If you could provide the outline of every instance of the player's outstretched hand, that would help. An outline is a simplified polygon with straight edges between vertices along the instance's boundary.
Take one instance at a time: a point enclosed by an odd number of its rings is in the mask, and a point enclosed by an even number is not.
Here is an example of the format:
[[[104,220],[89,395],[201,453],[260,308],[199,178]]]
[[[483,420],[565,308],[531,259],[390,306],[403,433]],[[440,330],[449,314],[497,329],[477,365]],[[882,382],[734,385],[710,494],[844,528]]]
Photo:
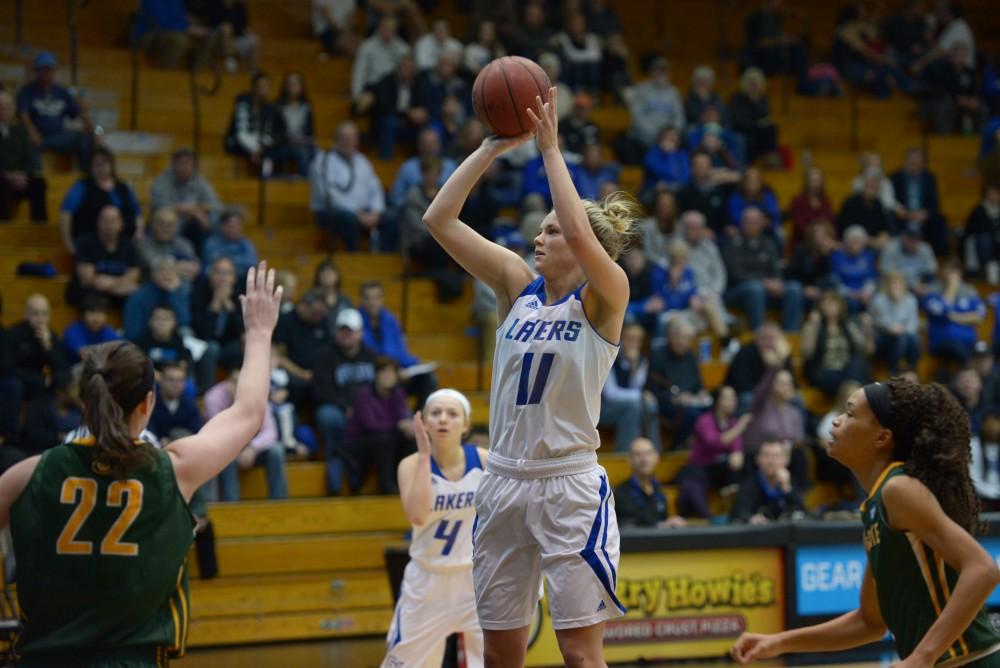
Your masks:
[[[419,454],[427,457],[431,457],[431,444],[427,429],[422,419],[421,412],[417,411],[414,415],[413,422],[414,434]]]
[[[730,650],[730,654],[733,660],[741,665],[746,665],[760,659],[772,658],[781,654],[777,636],[773,634],[763,634],[743,633]]]
[[[556,103],[557,94],[556,87],[549,88],[548,101],[543,102],[540,96],[536,96],[536,109],[529,108],[525,110],[533,122],[540,152],[549,149],[558,149],[558,119]]]
[[[257,268],[252,267],[248,270],[245,294],[240,297],[245,325],[246,334],[261,333],[270,336],[276,324],[279,312],[283,290],[281,286],[275,287],[275,269],[268,269],[266,262],[262,261]]]

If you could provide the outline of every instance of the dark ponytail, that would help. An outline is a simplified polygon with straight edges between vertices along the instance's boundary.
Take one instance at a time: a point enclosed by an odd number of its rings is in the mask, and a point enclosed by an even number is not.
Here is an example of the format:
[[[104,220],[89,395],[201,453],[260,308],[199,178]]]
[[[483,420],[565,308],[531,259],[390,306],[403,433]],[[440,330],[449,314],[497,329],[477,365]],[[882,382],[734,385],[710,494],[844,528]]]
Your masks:
[[[128,420],[132,412],[146,397],[153,388],[153,374],[152,363],[143,351],[129,341],[118,341],[97,346],[85,358],[81,380],[81,398],[84,404],[84,423],[95,440],[96,453],[93,459],[94,472],[122,479],[137,469],[154,463],[154,448],[148,443],[133,441],[128,432]]]
[[[971,440],[969,416],[954,396],[940,384],[919,384],[897,377],[888,381],[892,412],[899,424],[906,426],[899,435],[894,432],[893,459],[905,462],[905,471],[922,482],[935,496],[946,514],[959,525],[974,535],[979,527],[979,502],[970,474]]]

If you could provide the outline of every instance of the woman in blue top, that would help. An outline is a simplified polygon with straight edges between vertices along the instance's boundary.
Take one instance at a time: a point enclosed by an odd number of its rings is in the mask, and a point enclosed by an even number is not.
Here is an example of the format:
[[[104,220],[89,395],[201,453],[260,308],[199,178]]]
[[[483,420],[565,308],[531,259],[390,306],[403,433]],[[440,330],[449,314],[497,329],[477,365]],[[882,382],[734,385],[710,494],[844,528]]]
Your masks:
[[[985,317],[985,306],[975,288],[962,280],[962,266],[956,261],[952,260],[945,264],[942,275],[941,286],[926,296],[923,305],[928,317],[928,329],[929,349],[932,355],[947,360],[963,363],[968,359],[978,338],[977,327]]]
[[[96,233],[98,216],[104,207],[112,205],[120,210],[124,224],[123,236],[139,238],[144,228],[141,208],[132,188],[117,178],[113,155],[106,147],[97,147],[92,154],[88,174],[74,183],[65,196],[60,207],[60,232],[67,250],[72,254],[76,254],[76,241],[79,237]]]

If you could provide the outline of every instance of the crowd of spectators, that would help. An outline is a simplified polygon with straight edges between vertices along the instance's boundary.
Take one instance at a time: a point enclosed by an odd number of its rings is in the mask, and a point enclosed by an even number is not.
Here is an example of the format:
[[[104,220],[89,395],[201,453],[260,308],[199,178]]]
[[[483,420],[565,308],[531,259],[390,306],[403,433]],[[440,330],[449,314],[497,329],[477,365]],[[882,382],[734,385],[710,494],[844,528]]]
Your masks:
[[[601,425],[619,451],[628,452],[634,475],[616,491],[622,524],[676,526],[711,515],[713,494],[730,500],[732,521],[756,523],[800,514],[814,477],[841,485],[849,478],[824,452],[831,415],[816,410],[880,373],[914,373],[928,355],[971,415],[976,486],[983,498],[1000,505],[1000,372],[993,363],[994,342],[980,340],[979,325],[997,301],[979,288],[1000,283],[1000,122],[993,120],[971,29],[951,2],[938,2],[928,18],[917,1],[884,21],[867,3],[852,4],[840,17],[831,69],[812,61],[793,12],[778,0],[765,0],[747,16],[744,64],[737,89],[724,100],[710,65],[694,68],[686,94],[671,82],[672,64],[662,56],[645,59],[641,80],[629,80],[629,50],[610,2],[570,2],[563,13],[542,2],[525,2],[520,11],[474,7],[465,43],[411,2],[369,3],[365,30],[357,30],[354,0],[313,0],[313,29],[326,57],[352,57],[350,113],[370,120],[368,136],[349,118],[338,124],[330,150],[319,149],[305,78],[289,71],[274,96],[270,76],[257,69],[259,41],[250,29],[243,1],[143,0],[134,38],[164,67],[204,56],[252,72],[249,90],[235,99],[223,150],[247,160],[255,174],[309,178],[311,214],[346,251],[398,252],[436,282],[442,302],[461,295],[466,277],[426,232],[420,218],[439,187],[485,136],[469,105],[472,79],[491,58],[512,53],[537,60],[560,88],[560,138],[572,179],[583,197],[598,198],[619,188],[622,164],[643,170],[638,196],[649,211],[623,264],[632,293],[618,357],[602,393]],[[70,154],[85,173],[62,197],[58,222],[62,241],[74,264],[65,299],[80,315],[62,334],[51,330],[49,301],[35,294],[24,305],[24,321],[0,334],[0,392],[11,399],[0,413],[0,435],[13,453],[34,454],[69,433],[80,421],[74,368],[88,347],[123,336],[145,349],[157,367],[159,404],[149,431],[163,443],[191,432],[230,403],[241,360],[240,283],[260,254],[244,231],[246,213],[221,201],[190,148],[178,149],[141,204],[74,96],[54,82],[55,59],[44,53],[34,61],[35,77],[14,99],[0,91],[0,219],[25,198],[35,221],[47,219],[39,151]],[[239,499],[238,470],[263,466],[271,498],[286,497],[285,458],[310,457],[325,460],[329,493],[357,492],[371,469],[382,493],[395,493],[395,463],[414,448],[411,412],[438,385],[433,364],[410,353],[399,316],[386,307],[386,288],[373,280],[346,295],[332,255],[299,292],[291,288],[295,275],[283,273],[288,299],[275,332],[271,408],[261,431],[205,495],[226,500]],[[831,202],[822,165],[804,165],[802,191],[786,202],[768,184],[768,172],[789,160],[767,97],[768,75],[795,76],[802,90],[841,91],[841,79],[880,95],[896,90],[920,96],[939,131],[984,129],[982,197],[963,229],[943,215],[937,180],[920,149],[906,149],[890,174],[877,153],[864,153],[847,199]],[[475,230],[524,255],[552,201],[541,158],[531,142],[504,156],[480,181],[461,215]],[[689,452],[672,505],[656,479],[657,461],[668,449]],[[628,130],[613,138],[593,120],[594,108],[619,103],[629,114]],[[382,182],[371,159],[404,156],[391,182]],[[488,340],[493,304],[477,285],[477,311]],[[724,381],[711,393],[702,374],[710,360],[724,366]],[[856,508],[857,490],[849,486],[836,510]],[[111,311],[121,312],[121,332],[107,325]]]

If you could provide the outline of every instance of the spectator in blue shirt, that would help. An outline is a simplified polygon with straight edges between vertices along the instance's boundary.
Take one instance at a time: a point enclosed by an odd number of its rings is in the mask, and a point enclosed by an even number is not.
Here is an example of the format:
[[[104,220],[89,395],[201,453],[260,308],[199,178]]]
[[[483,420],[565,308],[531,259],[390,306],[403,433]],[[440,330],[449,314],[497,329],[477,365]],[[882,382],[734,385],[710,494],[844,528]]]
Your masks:
[[[838,290],[847,300],[852,313],[863,309],[873,294],[877,286],[878,274],[876,253],[867,247],[869,238],[867,233],[863,227],[855,225],[848,228],[844,234],[844,247],[833,251],[830,256],[830,269]]]
[[[945,360],[954,361],[964,364],[968,359],[978,338],[977,327],[985,317],[985,307],[974,287],[962,281],[962,268],[959,262],[951,261],[945,264],[940,288],[932,291],[925,297],[923,305],[928,317],[928,336],[930,353]]]
[[[79,166],[87,165],[94,140],[94,125],[85,109],[81,108],[71,91],[55,82],[56,58],[49,52],[39,52],[34,61],[35,79],[21,88],[17,95],[17,109],[19,117],[37,151],[44,150],[76,156]],[[66,120],[78,118],[83,122],[83,130],[69,130],[64,127]]]
[[[597,201],[601,198],[602,189],[609,184],[618,184],[620,169],[616,163],[603,161],[603,147],[599,144],[589,144],[584,149],[581,163],[575,175],[575,181],[578,193],[581,198]]]
[[[121,335],[113,328],[107,324],[108,299],[102,295],[95,293],[89,293],[83,297],[79,308],[80,318],[68,326],[63,335],[64,346],[70,362],[74,364],[81,361],[83,357],[92,346],[120,339]]]
[[[437,386],[436,378],[430,369],[415,374],[407,370],[420,364],[419,359],[409,352],[401,326],[396,318],[385,306],[384,288],[380,283],[374,281],[364,283],[360,289],[360,309],[363,321],[363,343],[377,355],[383,355],[396,361],[402,369],[401,373],[405,381],[407,392],[417,398],[417,405],[423,405],[425,399]]]
[[[441,135],[434,128],[426,127],[420,131],[417,140],[417,155],[408,159],[401,164],[388,195],[388,204],[394,209],[401,209],[405,203],[406,196],[413,187],[418,187],[422,184],[421,166],[421,159],[434,157],[440,161],[441,170],[437,184],[439,188],[456,169],[456,164],[454,160],[443,155]]]
[[[112,206],[119,211],[123,224],[122,234],[130,239],[138,239],[142,236],[144,224],[139,203],[133,189],[117,177],[113,153],[103,147],[97,147],[91,156],[87,175],[75,182],[66,193],[60,207],[60,232],[65,245],[70,254],[75,254],[78,240],[95,231],[99,216],[105,207]]]
[[[667,126],[660,133],[657,141],[647,152],[643,160],[644,174],[644,180],[642,188],[645,200],[649,201],[653,190],[663,188],[675,192],[691,181],[691,168],[689,156],[681,145],[680,131],[676,127]]]
[[[754,206],[764,213],[770,224],[769,231],[779,243],[779,247],[783,246],[780,239],[780,230],[782,219],[780,208],[776,195],[771,188],[764,184],[760,170],[755,167],[749,167],[745,172],[739,187],[730,195],[727,205],[730,223],[738,226],[742,217],[743,212],[747,206]]]
[[[190,285],[181,280],[175,259],[165,257],[156,260],[151,271],[150,281],[143,283],[125,302],[123,318],[123,332],[126,339],[135,340],[143,333],[154,309],[159,306],[166,305],[175,313],[178,327],[187,327],[191,325],[190,297]]]
[[[209,266],[218,258],[224,256],[232,260],[235,266],[239,285],[241,286],[249,268],[258,265],[258,254],[252,242],[242,234],[245,221],[244,213],[237,209],[227,209],[221,216],[218,231],[214,233],[206,240],[203,250],[203,261],[205,266]]]
[[[207,37],[207,26],[192,26],[188,18],[183,0],[141,0],[139,9],[134,18],[130,37],[153,61],[157,67],[168,68],[179,68],[191,54],[192,46],[192,37],[197,37],[199,30]]]
[[[541,153],[524,163],[521,169],[522,184],[521,189],[521,199],[533,194],[537,194],[542,196],[548,208],[552,208],[551,188],[545,170]],[[580,156],[569,153],[564,153],[567,168],[574,183],[578,183],[578,173],[580,169]],[[565,150],[564,138],[560,135],[558,139],[561,152]]]

